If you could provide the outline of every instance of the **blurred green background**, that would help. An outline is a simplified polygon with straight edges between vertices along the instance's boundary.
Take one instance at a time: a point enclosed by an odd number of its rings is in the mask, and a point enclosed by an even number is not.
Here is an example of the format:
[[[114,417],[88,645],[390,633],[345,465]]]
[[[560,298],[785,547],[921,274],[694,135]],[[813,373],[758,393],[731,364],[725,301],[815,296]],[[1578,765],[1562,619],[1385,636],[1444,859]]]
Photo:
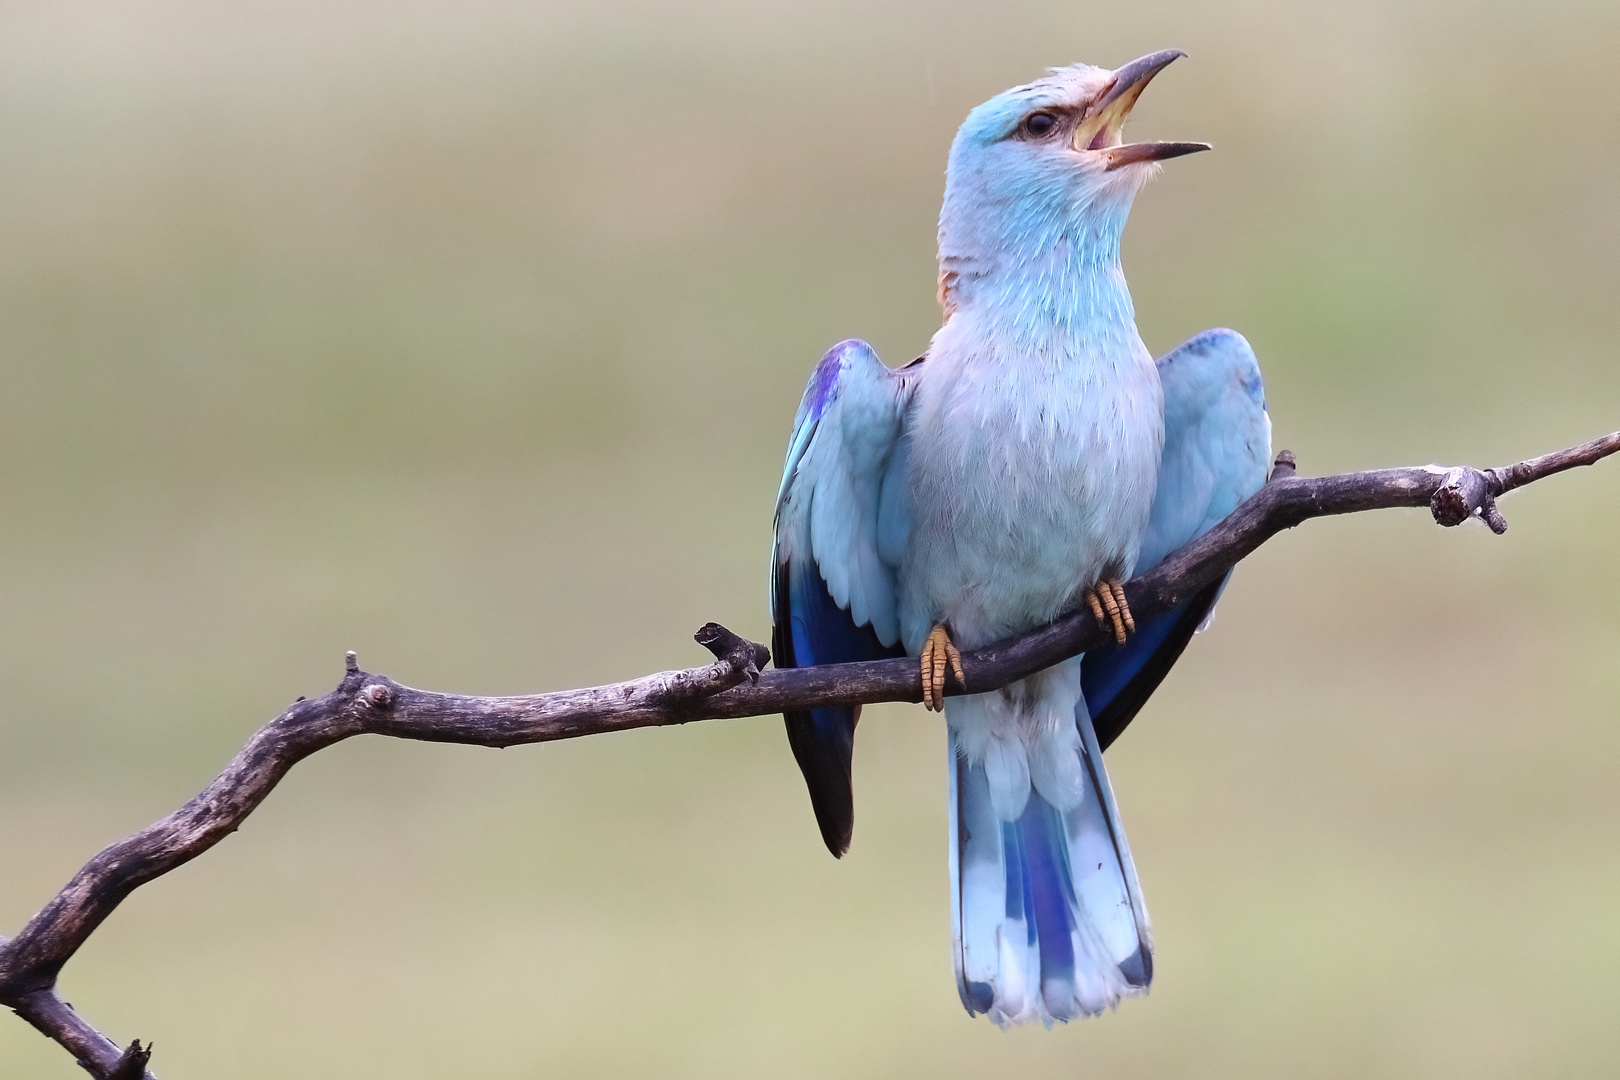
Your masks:
[[[0,13],[0,933],[13,933],[99,847],[167,813],[203,786],[259,723],[338,680],[344,651],[413,686],[487,694],[559,689],[703,661],[689,634],[709,618],[764,639],[770,515],[785,439],[805,376],[825,346],[859,334],[895,363],[917,355],[935,327],[933,232],[948,139],[972,104],[1053,64],[1187,49],[1138,108],[1138,134],[1212,140],[1217,152],[1170,164],[1139,201],[1125,251],[1144,338],[1157,353],[1212,324],[1240,328],[1262,357],[1277,437],[1313,473],[1437,460],[1497,465],[1620,427],[1620,7],[1612,3],[1108,4],[362,4],[8,3]],[[856,845],[842,864],[827,857],[776,719],[705,724],[501,752],[356,739],[300,765],[237,836],[131,898],[64,972],[63,993],[116,1039],[155,1039],[164,1079],[284,1077],[1606,1076],[1620,1060],[1620,464],[1549,480],[1507,501],[1511,532],[1440,531],[1416,510],[1308,523],[1246,561],[1220,615],[1109,758],[1159,940],[1153,995],[1086,1024],[1006,1034],[961,1012],[950,971],[940,722],[915,707],[871,708],[860,733]],[[81,1074],[59,1048],[0,1017],[0,1074],[66,1080]]]

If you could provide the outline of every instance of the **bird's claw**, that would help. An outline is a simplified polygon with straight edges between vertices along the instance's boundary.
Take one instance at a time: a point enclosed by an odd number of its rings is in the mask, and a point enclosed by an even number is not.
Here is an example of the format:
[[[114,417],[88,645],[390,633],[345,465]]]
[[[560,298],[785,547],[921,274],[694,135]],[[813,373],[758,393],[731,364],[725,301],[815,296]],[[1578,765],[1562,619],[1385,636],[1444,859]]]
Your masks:
[[[932,630],[924,644],[920,656],[920,668],[924,708],[934,711],[942,711],[944,707],[944,696],[947,664],[961,687],[965,690],[966,682],[959,651],[952,643],[944,626],[940,624]]]
[[[1112,629],[1117,646],[1126,644],[1128,633],[1134,632],[1136,628],[1123,588],[1123,583],[1115,579],[1104,579],[1083,590],[1083,595],[1096,620],[1105,629]]]

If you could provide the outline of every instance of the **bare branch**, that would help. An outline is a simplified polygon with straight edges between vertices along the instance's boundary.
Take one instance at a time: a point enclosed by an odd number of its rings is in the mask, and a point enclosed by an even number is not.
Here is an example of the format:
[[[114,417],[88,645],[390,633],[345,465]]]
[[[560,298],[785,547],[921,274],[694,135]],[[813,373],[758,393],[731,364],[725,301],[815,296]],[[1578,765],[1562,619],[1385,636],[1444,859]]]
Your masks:
[[[16,1013],[42,1033],[62,1045],[93,1075],[111,1080],[116,1075],[122,1080],[140,1080],[147,1056],[140,1057],[139,1071],[117,1074],[116,1070],[131,1068],[129,1055],[140,1054],[138,1041],[124,1052],[78,1015],[72,1007],[57,996],[53,986],[21,995],[18,999],[6,1001],[13,1006]]]
[[[13,939],[0,939],[0,1000],[65,1048],[95,1077],[122,1080],[144,1076],[150,1049],[136,1042],[123,1051],[79,1017],[54,991],[59,971],[124,898],[141,885],[193,859],[237,829],[296,762],[320,749],[359,734],[500,747],[652,726],[769,714],[826,705],[922,700],[916,661],[904,659],[761,672],[769,651],[711,622],[695,636],[718,659],[706,667],[664,672],[605,686],[516,697],[477,697],[423,692],[363,671],[351,652],[339,687],[319,698],[298,701],[252,736],[230,765],[203,792],[166,818],[100,851]],[[1414,467],[1310,478],[1296,476],[1292,453],[1282,451],[1266,486],[1218,525],[1125,587],[1138,618],[1159,614],[1210,583],[1278,532],[1317,517],[1396,507],[1429,507],[1437,523],[1451,527],[1477,515],[1498,534],[1506,529],[1495,499],[1510,490],[1620,451],[1620,431],[1589,443],[1498,469]],[[1040,628],[962,656],[968,685],[974,693],[992,691],[1112,639],[1086,612],[1074,612]]]

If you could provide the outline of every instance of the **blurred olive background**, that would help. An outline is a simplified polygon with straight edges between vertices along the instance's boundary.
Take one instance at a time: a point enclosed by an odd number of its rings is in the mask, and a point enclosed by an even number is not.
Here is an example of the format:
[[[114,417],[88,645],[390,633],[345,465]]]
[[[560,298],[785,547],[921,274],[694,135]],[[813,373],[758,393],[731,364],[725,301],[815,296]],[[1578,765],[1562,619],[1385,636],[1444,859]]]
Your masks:
[[[1213,324],[1240,328],[1262,357],[1277,437],[1311,473],[1431,461],[1501,464],[1620,427],[1620,8],[1611,3],[1100,4],[281,3],[5,4],[0,21],[0,933],[12,934],[96,849],[178,807],[287,701],[334,686],[345,651],[413,686],[488,694],[560,689],[704,661],[689,634],[708,619],[766,638],[766,557],[782,449],[805,376],[829,343],[859,334],[895,364],[920,353],[936,325],[933,235],[947,143],[971,105],[1049,65],[1187,49],[1138,107],[1137,134],[1212,140],[1217,152],[1170,164],[1139,201],[1125,250],[1143,335],[1156,353]],[[871,708],[860,732],[856,845],[842,864],[827,857],[774,717],[501,751],[356,739],[302,763],[235,837],[127,901],[64,973],[63,993],[116,1039],[153,1038],[165,1080],[208,1077],[1599,1076],[1620,1062],[1620,464],[1538,484],[1505,504],[1512,531],[1438,530],[1417,510],[1309,523],[1246,561],[1220,614],[1109,759],[1159,939],[1153,995],[1086,1024],[1006,1034],[961,1012],[950,971],[940,722],[914,707]],[[81,1076],[64,1053],[9,1016],[0,1023],[0,1075]]]

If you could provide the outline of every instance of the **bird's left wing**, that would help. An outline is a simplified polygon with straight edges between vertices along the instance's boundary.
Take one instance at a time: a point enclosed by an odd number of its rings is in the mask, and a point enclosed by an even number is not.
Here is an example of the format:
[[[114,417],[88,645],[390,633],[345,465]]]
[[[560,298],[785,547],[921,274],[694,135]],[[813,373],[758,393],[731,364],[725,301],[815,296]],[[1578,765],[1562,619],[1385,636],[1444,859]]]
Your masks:
[[[773,654],[778,668],[901,657],[895,574],[907,524],[899,477],[903,470],[902,420],[920,365],[889,370],[865,342],[850,339],[833,347],[816,367],[798,410],[776,509],[772,588]],[[789,741],[806,781],[823,839],[836,857],[848,850],[853,825],[852,748],[859,707],[828,707],[785,714]]]
[[[1248,342],[1233,330],[1215,329],[1197,335],[1157,361],[1165,402],[1165,443],[1150,520],[1134,573],[1141,574],[1218,523],[1264,484],[1270,467],[1270,425],[1258,363]],[[1106,748],[1123,730],[1168,673],[1195,631],[1209,619],[1231,572],[1163,614],[1144,621],[1124,646],[1092,650],[1082,660],[1082,687],[1101,748]]]

